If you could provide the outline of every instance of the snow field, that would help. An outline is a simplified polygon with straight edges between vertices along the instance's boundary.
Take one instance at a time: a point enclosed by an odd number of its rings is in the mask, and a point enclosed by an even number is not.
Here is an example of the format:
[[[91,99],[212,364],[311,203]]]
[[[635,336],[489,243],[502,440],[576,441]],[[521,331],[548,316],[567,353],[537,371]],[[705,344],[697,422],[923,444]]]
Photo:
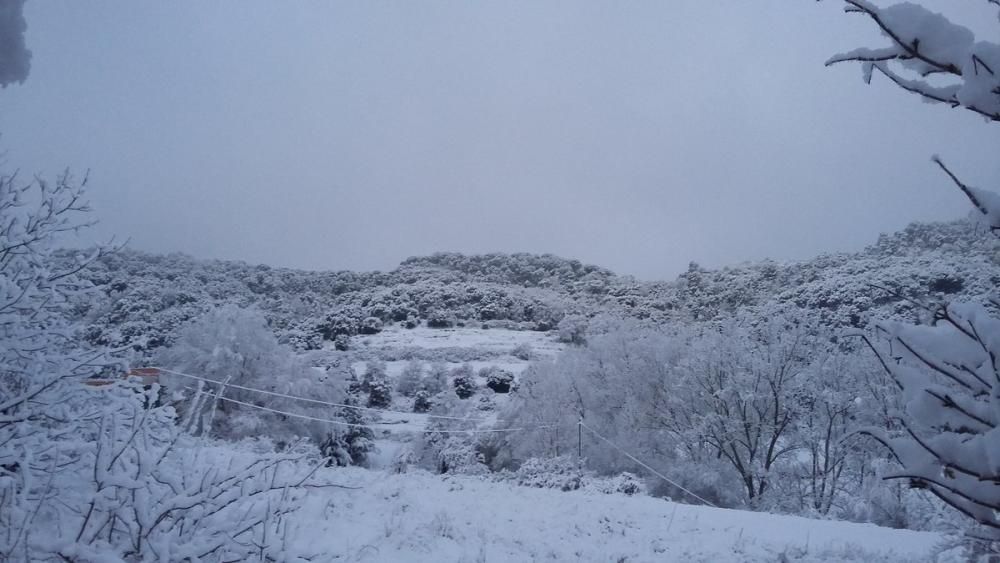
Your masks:
[[[537,489],[461,476],[442,477],[421,471],[397,474],[351,468],[332,471],[328,478],[359,490],[328,489],[310,496],[302,510],[293,517],[302,523],[298,532],[307,549],[330,561],[411,562],[518,561],[669,562],[786,561],[819,562],[879,561],[888,563],[927,561],[944,538],[938,534],[885,528],[869,525],[685,505],[648,497]]]
[[[375,335],[359,336],[355,337],[359,347],[377,349],[410,348],[436,349],[441,348],[476,348],[495,354],[506,354],[519,344],[530,344],[537,355],[556,356],[565,346],[556,340],[555,332],[522,331],[501,329],[487,329],[466,327],[437,329],[420,326],[413,329],[407,329],[396,326],[387,326],[383,331]]]

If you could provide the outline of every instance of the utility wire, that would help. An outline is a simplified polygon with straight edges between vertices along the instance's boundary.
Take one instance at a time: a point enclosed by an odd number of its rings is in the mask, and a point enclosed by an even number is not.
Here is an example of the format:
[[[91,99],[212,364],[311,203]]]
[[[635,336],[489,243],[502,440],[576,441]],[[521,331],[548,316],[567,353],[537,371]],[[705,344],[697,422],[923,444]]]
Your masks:
[[[680,485],[667,477],[663,474],[648,465],[630,454],[585,424],[581,421],[578,422],[579,426],[586,429],[594,435],[614,448],[634,462],[638,464],[670,484],[674,486],[696,499],[712,507],[719,508],[715,504],[703,498]]]
[[[229,383],[225,383],[216,380],[157,367],[154,367],[162,372],[209,383],[256,393],[334,407],[384,414],[389,414],[424,417],[434,419],[454,420],[472,422],[490,422],[490,419],[439,415],[380,409],[332,402],[292,395]]]
[[[312,421],[354,428],[366,428],[374,430],[384,430],[392,424],[368,424],[352,423],[284,411],[241,401],[223,396],[216,396],[215,399],[252,408],[283,415]],[[449,434],[479,434],[523,431],[553,427],[550,425],[538,426],[507,428],[481,429],[423,429],[418,432]],[[198,390],[189,386],[185,388],[197,391]]]

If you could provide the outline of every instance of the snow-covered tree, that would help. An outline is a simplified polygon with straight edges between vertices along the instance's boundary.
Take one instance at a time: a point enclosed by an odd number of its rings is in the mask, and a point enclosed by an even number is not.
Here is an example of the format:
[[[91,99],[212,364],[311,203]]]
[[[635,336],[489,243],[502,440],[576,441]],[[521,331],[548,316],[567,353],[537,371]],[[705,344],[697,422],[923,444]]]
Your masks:
[[[228,438],[265,435],[286,442],[297,436],[311,438],[318,443],[329,433],[330,427],[299,418],[283,416],[266,409],[323,417],[329,409],[321,405],[258,392],[254,390],[338,403],[344,396],[343,381],[328,377],[307,365],[288,348],[279,343],[259,311],[228,305],[213,310],[192,323],[182,331],[175,345],[160,352],[157,358],[158,365],[177,373],[166,372],[163,377],[167,388],[177,394],[176,404],[188,430]],[[209,381],[194,379],[184,375],[192,375]]]
[[[790,438],[800,418],[800,403],[795,397],[809,395],[812,390],[807,385],[806,373],[813,358],[821,348],[811,327],[794,317],[775,317],[754,326],[755,320],[738,319],[727,322],[718,327],[706,327],[703,333],[689,343],[689,352],[679,365],[676,388],[656,386],[654,400],[661,401],[662,424],[683,443],[694,441],[706,444],[719,456],[728,461],[739,475],[745,489],[746,498],[752,506],[758,504],[772,486],[780,463],[795,454],[800,444]]]
[[[431,363],[429,367],[428,372],[421,382],[420,388],[430,396],[436,395],[446,390],[448,386],[449,369],[447,364],[443,362],[437,361]]]
[[[414,394],[413,412],[418,413],[425,413],[433,408],[433,404],[430,393],[424,390],[419,390]]]
[[[286,542],[284,516],[292,509],[312,471],[300,458],[287,455],[260,456],[203,443],[181,433],[170,407],[155,406],[157,391],[124,381],[102,386],[85,385],[87,377],[98,375],[117,380],[125,367],[107,362],[101,348],[89,348],[69,324],[73,303],[86,297],[92,286],[77,275],[102,250],[81,255],[69,263],[53,260],[53,249],[62,236],[90,225],[83,186],[64,174],[53,185],[41,180],[21,184],[15,176],[0,174],[0,483],[0,561],[294,560],[302,554]]]
[[[497,393],[508,393],[511,391],[515,378],[513,374],[496,366],[489,366],[481,369],[479,375],[481,379],[485,380],[487,387]]]
[[[337,427],[320,445],[320,450],[329,460],[330,465],[346,466],[353,465],[363,465],[367,462],[369,454],[375,450],[374,433],[368,426],[371,421],[361,410],[348,407],[340,409],[340,418],[350,426]],[[349,396],[343,403],[352,406],[357,405],[357,399],[353,396]]]
[[[560,320],[557,329],[558,337],[561,342],[579,345],[586,343],[586,335],[588,326],[588,322],[586,318],[580,315],[569,315]]]
[[[908,480],[913,486],[925,489],[978,524],[983,538],[1000,542],[1000,344],[999,300],[988,303],[956,302],[935,308],[933,322],[929,327],[891,322],[879,324],[880,341],[871,343],[884,368],[899,388],[904,408],[897,415],[901,428],[897,431],[867,430],[890,449],[903,468],[887,477]],[[868,16],[890,41],[890,45],[879,49],[858,49],[831,58],[830,64],[852,60],[862,63],[866,82],[876,69],[903,89],[927,100],[964,108],[995,122],[1000,121],[1000,43],[977,40],[972,31],[911,2],[882,8],[864,0],[847,0],[847,11]],[[1000,194],[966,185],[935,156],[936,163],[971,201],[981,222],[992,232],[1000,231]]]
[[[467,399],[476,393],[477,388],[474,371],[471,364],[464,364],[455,368],[452,372],[452,386],[457,396],[461,399]]]
[[[404,368],[396,382],[396,388],[397,392],[404,396],[411,397],[420,389],[423,378],[424,364],[417,360],[411,360]]]

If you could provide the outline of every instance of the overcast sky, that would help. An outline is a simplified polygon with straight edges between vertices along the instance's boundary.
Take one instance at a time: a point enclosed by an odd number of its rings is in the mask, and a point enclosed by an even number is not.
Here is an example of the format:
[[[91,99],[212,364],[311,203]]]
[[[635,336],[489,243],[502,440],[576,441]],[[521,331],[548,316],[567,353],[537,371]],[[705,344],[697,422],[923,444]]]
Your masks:
[[[748,260],[809,258],[817,253],[858,249],[914,220],[944,220],[966,215],[968,205],[928,160],[938,152],[971,184],[1000,189],[1000,127],[962,111],[925,104],[878,79],[866,87],[856,66],[824,67],[823,62],[835,52],[884,44],[868,20],[841,14],[842,3],[833,0],[509,1],[178,1],[174,2],[29,0],[24,8],[32,69],[25,83],[0,90],[0,143],[8,166],[52,176],[64,167],[91,172],[92,200],[102,224],[91,237],[130,237],[133,248],[313,269],[390,269],[405,257],[443,250],[551,252],[647,279],[675,277],[692,260],[711,267]],[[929,3],[930,7],[959,4],[956,15],[986,39],[996,40],[1000,25],[985,1]]]

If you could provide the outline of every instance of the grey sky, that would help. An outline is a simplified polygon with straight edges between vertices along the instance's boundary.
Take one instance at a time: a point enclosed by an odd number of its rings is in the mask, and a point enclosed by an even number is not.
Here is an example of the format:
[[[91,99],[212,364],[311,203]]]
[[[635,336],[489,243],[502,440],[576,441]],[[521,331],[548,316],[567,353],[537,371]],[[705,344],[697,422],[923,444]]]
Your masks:
[[[877,79],[866,88],[856,66],[822,67],[834,52],[882,42],[867,20],[843,14],[837,1],[567,1],[177,2],[30,0],[25,7],[32,72],[24,84],[0,90],[0,144],[23,173],[91,169],[92,200],[102,221],[99,233],[130,237],[135,248],[315,269],[389,269],[405,257],[439,250],[552,252],[646,278],[674,277],[693,259],[709,267],[764,257],[790,259],[859,248],[913,220],[949,219],[966,214],[967,205],[928,161],[938,152],[972,184],[1000,188],[1000,128],[965,112],[924,104]],[[926,3],[958,7],[950,12],[996,41],[997,15],[984,1]]]

